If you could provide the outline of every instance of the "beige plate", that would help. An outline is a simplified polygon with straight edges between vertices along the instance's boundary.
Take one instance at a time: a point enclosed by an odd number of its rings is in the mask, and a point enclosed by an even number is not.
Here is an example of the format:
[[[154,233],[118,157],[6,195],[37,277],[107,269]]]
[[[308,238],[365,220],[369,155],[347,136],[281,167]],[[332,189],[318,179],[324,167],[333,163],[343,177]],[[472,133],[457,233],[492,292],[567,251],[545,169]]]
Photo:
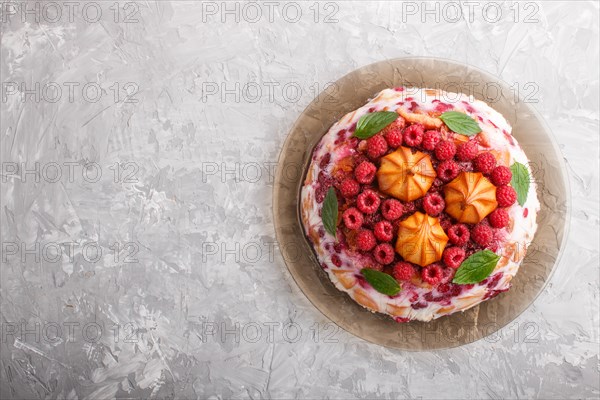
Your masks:
[[[508,324],[525,310],[541,292],[548,281],[564,247],[570,214],[570,197],[564,162],[550,131],[541,118],[524,100],[515,99],[515,90],[487,73],[449,60],[425,58],[405,58],[379,62],[361,68],[343,77],[316,98],[304,111],[293,126],[281,151],[273,189],[273,206],[275,230],[281,251],[290,273],[309,300],[326,316],[346,331],[371,342],[385,346],[415,351],[445,348],[466,344],[490,335],[488,342],[499,340],[496,331]],[[334,122],[347,113],[361,106],[381,89],[399,86],[437,88],[451,92],[463,92],[485,101],[505,116],[513,128],[513,135],[517,138],[530,160],[538,188],[541,210],[538,216],[538,231],[510,291],[464,312],[460,312],[426,323],[421,322],[397,323],[387,316],[370,312],[335,288],[317,262],[313,249],[306,239],[299,217],[299,194],[313,148]]]

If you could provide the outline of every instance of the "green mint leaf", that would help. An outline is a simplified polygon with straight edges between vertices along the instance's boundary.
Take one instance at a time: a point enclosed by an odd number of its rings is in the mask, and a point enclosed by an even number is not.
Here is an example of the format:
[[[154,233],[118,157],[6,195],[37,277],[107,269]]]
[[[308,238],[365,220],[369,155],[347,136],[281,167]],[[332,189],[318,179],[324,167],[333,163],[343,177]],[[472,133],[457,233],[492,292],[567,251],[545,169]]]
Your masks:
[[[334,188],[330,187],[327,193],[323,203],[322,212],[322,220],[326,231],[330,233],[331,235],[336,236],[336,231],[338,215],[338,202],[336,194]]]
[[[510,169],[512,173],[511,185],[517,194],[517,200],[519,205],[523,206],[527,198],[530,185],[530,178],[528,170],[526,166],[520,163],[516,162],[511,165]]]
[[[481,282],[491,274],[495,268],[500,258],[500,256],[489,250],[485,250],[474,253],[464,261],[462,263],[456,272],[452,282],[458,284],[469,284]]]
[[[451,131],[467,136],[472,136],[482,131],[476,120],[464,113],[459,112],[455,111],[449,111],[443,113],[440,118],[448,127]]]
[[[356,129],[353,135],[354,136],[360,139],[367,139],[375,135],[398,118],[398,114],[396,112],[383,111],[379,112],[375,112],[364,115],[360,118],[357,124]]]
[[[377,271],[372,269],[366,268],[361,270],[361,273],[370,285],[377,291],[383,294],[391,296],[395,295],[400,292],[400,287],[397,281],[391,276],[385,273]]]

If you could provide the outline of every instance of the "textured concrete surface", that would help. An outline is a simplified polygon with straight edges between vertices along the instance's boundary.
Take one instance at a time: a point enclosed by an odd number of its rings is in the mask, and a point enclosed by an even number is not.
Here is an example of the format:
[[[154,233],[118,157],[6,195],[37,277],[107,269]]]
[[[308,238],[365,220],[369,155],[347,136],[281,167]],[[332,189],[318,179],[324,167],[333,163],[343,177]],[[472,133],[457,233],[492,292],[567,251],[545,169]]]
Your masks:
[[[1,217],[2,253],[0,303],[2,331],[0,366],[0,398],[414,398],[599,398],[599,268],[598,101],[599,11],[597,2],[490,3],[476,2],[462,5],[462,18],[456,3],[380,2],[229,3],[180,1],[15,3],[2,1],[1,35]],[[275,244],[271,212],[272,177],[280,147],[296,117],[327,83],[358,67],[378,60],[411,55],[445,57],[480,67],[514,85],[515,91],[536,106],[553,130],[569,168],[572,203],[572,226],[564,255],[547,289],[524,314],[493,337],[459,348],[427,353],[408,353],[374,346],[335,328],[316,311],[291,280]]]

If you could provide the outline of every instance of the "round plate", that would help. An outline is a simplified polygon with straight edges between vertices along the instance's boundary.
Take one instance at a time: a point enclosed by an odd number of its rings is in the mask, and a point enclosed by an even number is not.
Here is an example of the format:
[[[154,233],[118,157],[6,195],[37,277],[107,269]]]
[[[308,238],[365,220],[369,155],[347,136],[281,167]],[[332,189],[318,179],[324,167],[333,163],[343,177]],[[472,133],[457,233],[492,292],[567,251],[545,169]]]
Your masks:
[[[420,58],[402,58],[375,63],[356,70],[343,77],[318,96],[302,113],[292,128],[281,151],[274,182],[273,197],[274,224],[279,246],[290,273],[300,288],[317,309],[343,329],[370,342],[390,347],[416,351],[446,348],[466,344],[490,335],[487,340],[492,342],[500,339],[494,333],[520,315],[538,296],[548,281],[564,247],[570,213],[570,197],[563,159],[549,129],[540,116],[525,102],[515,96],[515,90],[491,75],[475,68],[444,59]],[[464,312],[460,312],[428,322],[413,321],[399,324],[386,315],[368,311],[334,286],[317,261],[312,245],[307,241],[299,215],[299,195],[313,149],[332,124],[347,113],[363,105],[381,89],[398,86],[433,88],[454,92],[464,92],[486,102],[502,114],[513,127],[513,133],[530,160],[541,206],[538,216],[538,230],[510,290]]]

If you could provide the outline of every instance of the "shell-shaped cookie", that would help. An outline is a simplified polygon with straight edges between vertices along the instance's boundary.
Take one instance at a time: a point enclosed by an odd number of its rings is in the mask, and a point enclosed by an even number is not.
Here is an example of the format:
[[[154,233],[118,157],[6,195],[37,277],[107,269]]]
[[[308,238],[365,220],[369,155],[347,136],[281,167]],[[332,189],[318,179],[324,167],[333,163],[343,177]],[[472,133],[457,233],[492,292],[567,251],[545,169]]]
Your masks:
[[[377,178],[380,190],[389,195],[397,198],[403,201],[411,201],[424,196],[432,185],[436,175],[435,170],[428,155],[422,152],[418,151],[413,152],[410,148],[402,146],[395,151],[382,158],[380,167],[377,172]]]
[[[460,222],[465,223],[476,224],[497,208],[496,193],[496,187],[486,178],[481,173],[475,172],[462,172],[452,181],[444,186],[444,190],[446,206],[445,211],[451,216]]]
[[[405,220],[399,223],[398,238],[396,244],[396,252],[402,256],[405,260],[421,266],[425,266],[440,260],[444,249],[449,239],[440,224],[439,219],[420,212],[416,212]]]

